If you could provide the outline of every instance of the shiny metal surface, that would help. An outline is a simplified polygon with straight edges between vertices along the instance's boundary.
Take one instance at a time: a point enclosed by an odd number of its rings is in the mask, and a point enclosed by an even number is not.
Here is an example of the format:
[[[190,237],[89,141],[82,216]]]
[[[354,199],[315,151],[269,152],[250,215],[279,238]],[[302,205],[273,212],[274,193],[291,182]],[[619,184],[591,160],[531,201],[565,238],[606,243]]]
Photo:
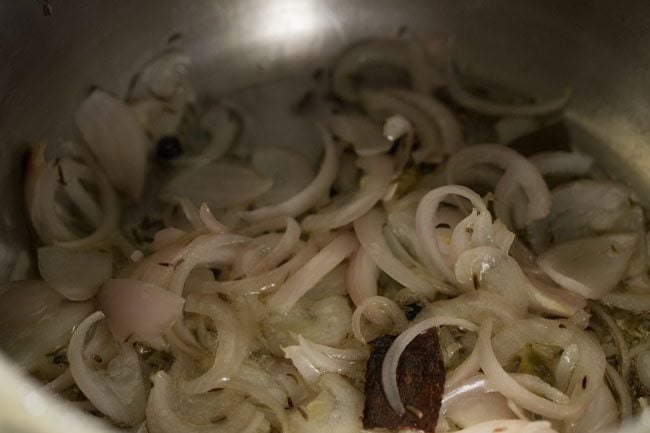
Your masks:
[[[294,71],[329,64],[339,49],[355,39],[377,36],[453,35],[462,60],[476,73],[508,82],[514,87],[546,93],[570,85],[575,93],[570,108],[572,118],[604,139],[585,144],[606,165],[635,186],[646,203],[650,203],[650,124],[647,120],[650,107],[650,4],[644,1],[526,0],[198,0],[187,1],[161,0],[51,0],[53,15],[45,18],[38,0],[5,0],[0,3],[0,183],[4,201],[0,211],[0,280],[6,280],[18,251],[27,250],[28,232],[21,203],[20,159],[26,144],[46,140],[54,145],[76,136],[71,115],[91,85],[97,85],[119,94],[125,94],[130,77],[175,34],[194,60],[192,72],[200,91],[221,94],[256,83],[290,75]]]

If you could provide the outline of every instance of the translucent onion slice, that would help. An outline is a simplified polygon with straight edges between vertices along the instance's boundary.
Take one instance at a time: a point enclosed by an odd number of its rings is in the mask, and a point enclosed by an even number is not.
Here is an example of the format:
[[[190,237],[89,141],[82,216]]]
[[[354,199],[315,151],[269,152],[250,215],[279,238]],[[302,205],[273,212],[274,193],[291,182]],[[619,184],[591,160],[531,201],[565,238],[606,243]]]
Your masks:
[[[183,394],[170,376],[162,370],[152,376],[153,385],[146,408],[147,420],[147,426],[150,433],[205,433],[209,432],[230,433],[257,433],[268,430],[269,426],[263,413],[252,404],[244,401],[242,396],[229,390],[207,393],[197,396]]]
[[[201,296],[191,295],[187,300],[185,311],[206,316],[211,319],[219,337],[218,346],[214,354],[214,359],[211,367],[205,372],[197,377],[181,381],[181,387],[184,392],[195,394],[203,393],[215,388],[222,387],[237,371],[248,353],[250,340],[246,327],[242,323],[232,306],[214,296],[205,295]]]
[[[138,99],[151,96],[164,100],[170,99],[177,93],[184,93],[186,98],[191,98],[192,95],[188,93],[188,83],[186,78],[187,68],[190,62],[189,56],[184,52],[177,50],[169,50],[147,63],[137,77],[129,96],[132,99]]]
[[[104,314],[98,310],[82,321],[73,333],[67,353],[71,372],[76,384],[95,407],[114,421],[131,426],[138,424],[145,416],[146,396],[145,385],[137,354],[130,344],[121,345],[118,355],[110,361],[105,371],[100,371],[91,365],[97,362],[93,359],[86,359],[84,352],[85,341],[91,327],[97,322],[104,318]]]
[[[259,146],[255,148],[251,157],[251,163],[256,170],[263,175],[273,180],[273,185],[271,189],[262,196],[257,199],[255,203],[258,206],[273,205],[289,200],[309,185],[314,178],[315,174],[311,164],[304,156],[294,150],[277,147],[267,147]]]
[[[359,349],[339,349],[317,344],[310,341],[299,334],[298,339],[299,345],[283,348],[286,357],[292,360],[298,371],[306,370],[307,374],[303,376],[307,382],[314,383],[324,372],[331,372],[347,376],[358,380],[362,380],[364,376],[363,361],[367,360],[369,353],[367,348]],[[309,366],[309,369],[300,368],[304,365]]]
[[[513,321],[524,317],[521,310],[516,309],[509,300],[496,292],[488,291],[484,289],[479,289],[464,293],[450,299],[436,301],[425,306],[416,318],[416,321],[439,316],[444,316],[455,317],[467,320],[478,325],[491,318],[495,324],[495,328],[499,329]]]
[[[120,341],[126,341],[127,339],[140,340],[154,339],[167,333],[175,322],[181,317],[184,302],[183,298],[154,285],[131,279],[111,279],[103,286],[98,297],[99,306],[106,316],[107,322],[111,330]]]
[[[484,114],[498,116],[540,116],[558,112],[566,106],[569,101],[571,94],[570,89],[566,89],[563,94],[554,99],[533,104],[512,104],[495,102],[481,99],[469,93],[463,86],[460,81],[452,58],[450,57],[446,67],[447,88],[454,100],[464,107]]]
[[[344,232],[340,234],[315,255],[312,259],[286,281],[279,290],[268,299],[268,306],[275,311],[281,314],[287,313],[300,298],[311,289],[328,273],[355,251],[358,246],[358,242],[352,234]]]
[[[318,383],[316,389],[318,393],[314,398],[299,408],[306,415],[301,415],[300,411],[292,411],[289,415],[289,429],[283,431],[299,432],[324,433],[338,432],[343,433],[354,433],[362,431],[362,426],[361,422],[363,406],[363,394],[345,378],[339,375],[331,373],[325,373]]]
[[[387,91],[362,90],[360,94],[362,103],[365,109],[373,115],[383,118],[398,114],[409,120],[413,125],[420,142],[420,148],[411,153],[414,160],[418,164],[423,162],[436,163],[441,162],[444,152],[442,140],[439,134],[435,123],[422,109]]]
[[[479,344],[482,368],[492,385],[503,394],[512,399],[523,408],[552,419],[571,419],[582,413],[602,385],[605,369],[605,355],[600,345],[584,331],[565,322],[534,318],[513,322],[504,328],[492,339],[490,338],[491,322],[482,327],[479,333]],[[556,403],[531,392],[519,384],[511,375],[504,371],[502,366],[510,362],[523,347],[531,342],[560,347],[566,350],[572,344],[576,344],[580,354],[567,388],[560,390],[570,396],[570,403]]]
[[[471,249],[460,255],[455,265],[456,280],[469,290],[482,288],[497,293],[505,298],[509,304],[513,306],[520,316],[526,313],[529,303],[529,297],[527,287],[530,283],[515,260],[498,248],[486,246]]]
[[[69,300],[82,301],[92,298],[97,292],[102,284],[112,277],[113,263],[112,254],[98,251],[87,251],[75,250],[54,246],[39,248],[37,252],[39,271],[44,280]]]
[[[354,221],[354,226],[355,232],[359,241],[363,247],[380,269],[404,286],[428,297],[432,297],[437,290],[445,292],[450,290],[439,281],[436,285],[430,275],[427,279],[425,275],[418,274],[416,270],[410,268],[395,257],[385,239],[382,232],[385,217],[380,209],[373,209],[361,217]]]
[[[367,298],[377,295],[377,278],[379,275],[379,269],[370,256],[361,245],[356,252],[351,257],[346,276],[346,284],[349,296],[357,307]]]
[[[383,155],[358,158],[357,165],[365,172],[365,176],[361,179],[359,189],[349,201],[344,204],[327,208],[315,214],[307,216],[302,223],[302,227],[307,231],[327,230],[341,227],[352,222],[372,208],[386,193],[393,174],[393,163],[391,157]]]
[[[230,294],[235,296],[249,294],[259,294],[271,291],[281,285],[289,275],[295,272],[307,263],[312,258],[316,255],[317,251],[312,245],[303,245],[298,251],[290,260],[276,268],[266,273],[259,275],[237,280],[225,281],[203,282],[192,285],[189,289],[195,291],[202,293],[211,293],[220,292]]]
[[[453,112],[445,105],[440,102],[435,98],[407,90],[393,90],[392,92],[408,102],[413,104],[425,112],[434,121],[438,128],[444,150],[446,154],[451,154],[457,151],[463,146],[464,142],[460,124]]]
[[[104,91],[96,89],[82,103],[75,116],[76,123],[85,141],[110,179],[117,189],[127,194],[132,201],[138,202],[143,194],[146,171],[148,140],[134,113],[125,103]]]
[[[549,214],[551,201],[548,187],[541,175],[530,161],[512,149],[502,146],[491,144],[482,144],[467,147],[452,155],[447,164],[447,177],[448,183],[464,183],[466,176],[474,176],[473,172],[477,170],[477,167],[489,165],[497,167],[505,172],[494,187],[495,197],[495,208],[497,217],[511,227],[511,214],[513,203],[513,195],[522,187],[527,199],[525,219],[525,224],[543,218]]]
[[[379,155],[387,152],[392,146],[393,142],[383,135],[381,127],[366,116],[355,114],[336,114],[330,116],[326,122],[333,135],[339,138],[343,141],[352,145],[356,154],[361,157],[368,156]]]
[[[268,272],[274,269],[288,258],[300,242],[301,231],[300,226],[294,218],[286,217],[286,229],[280,240],[273,246],[271,250],[266,253],[263,258],[256,263],[247,273],[249,275],[258,275],[262,273]]]
[[[242,213],[243,218],[250,221],[259,221],[279,216],[286,216],[295,217],[310,209],[322,199],[328,196],[330,188],[336,177],[338,166],[338,159],[336,147],[329,133],[321,129],[324,145],[324,156],[318,173],[308,185],[292,197],[280,203],[255,209],[251,211],[247,211]]]
[[[509,433],[557,433],[548,421],[532,421],[517,419],[501,419],[497,420],[487,421],[456,431],[456,433],[494,433],[498,432]]]
[[[595,397],[589,405],[585,413],[576,420],[566,421],[564,431],[567,433],[573,433],[594,432],[617,431],[616,427],[619,419],[619,410],[616,401],[608,387],[609,386],[603,385]],[[621,419],[627,418],[624,414],[620,414]]]
[[[594,160],[589,156],[580,153],[556,151],[557,152],[543,152],[532,155],[529,159],[544,177],[563,178],[579,177],[586,176],[591,169]]]
[[[577,238],[599,234],[606,231],[619,230],[624,232],[625,228],[616,226],[629,211],[631,191],[626,185],[611,181],[583,179],[562,185],[553,190],[552,197],[551,211],[548,218],[548,229],[555,242],[560,242]]]
[[[250,203],[271,189],[273,183],[271,179],[261,175],[251,168],[241,163],[229,160],[220,160],[202,166],[188,168],[173,177],[163,188],[160,196],[167,200],[172,200],[177,197],[188,198],[194,205],[199,206],[205,202],[213,209],[222,209]]]
[[[631,256],[635,249],[638,238],[634,233],[604,235],[597,237],[578,239],[554,245],[538,257],[538,264],[551,279],[561,286],[572,292],[591,299],[599,299],[616,287],[621,280],[627,268]]]
[[[397,369],[400,357],[403,351],[413,339],[423,332],[429,329],[446,325],[460,327],[474,332],[478,331],[478,327],[469,321],[452,317],[446,317],[442,316],[424,320],[409,328],[400,334],[393,342],[385,355],[382,367],[382,384],[387,401],[393,410],[400,415],[404,414],[406,410],[399,395],[397,380]]]
[[[436,228],[438,224],[437,213],[441,203],[448,195],[456,195],[469,199],[479,214],[489,216],[489,212],[481,197],[468,188],[460,185],[447,185],[432,190],[423,197],[418,206],[415,219],[416,232],[418,236],[418,241],[421,249],[427,256],[432,267],[443,274],[449,282],[455,282],[455,275],[447,260],[443,255],[436,232]]]
[[[372,338],[367,338],[362,331],[362,318],[366,317],[378,326],[383,331],[389,333],[396,332],[400,332],[406,327],[408,323],[402,309],[392,300],[383,296],[372,296],[363,300],[355,310],[352,316],[352,330],[356,339],[364,344],[380,335],[373,335]]]

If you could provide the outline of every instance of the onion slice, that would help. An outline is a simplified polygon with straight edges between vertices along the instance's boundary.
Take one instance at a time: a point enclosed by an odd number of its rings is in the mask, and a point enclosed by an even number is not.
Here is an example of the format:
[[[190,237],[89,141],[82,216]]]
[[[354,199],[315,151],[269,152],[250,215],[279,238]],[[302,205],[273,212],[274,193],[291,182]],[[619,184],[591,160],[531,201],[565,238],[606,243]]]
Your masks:
[[[96,408],[117,422],[132,426],[143,420],[145,416],[146,396],[145,385],[137,354],[130,344],[121,344],[119,354],[109,362],[106,371],[101,372],[90,365],[96,360],[85,358],[84,353],[85,341],[91,327],[97,322],[103,319],[104,315],[101,311],[97,311],[82,321],[73,333],[67,353],[71,373],[76,383],[84,394]]]
[[[281,314],[287,313],[300,298],[311,289],[328,273],[355,251],[358,246],[358,244],[354,236],[345,232],[340,234],[315,255],[312,259],[286,281],[279,290],[268,299],[268,306],[273,310]]]
[[[367,175],[360,180],[360,188],[351,199],[345,204],[326,209],[316,214],[307,216],[302,223],[302,227],[307,231],[312,231],[334,229],[348,224],[367,212],[384,196],[390,183],[393,172],[393,163],[391,157],[384,155],[358,158],[358,164]]]
[[[335,180],[338,167],[338,160],[336,147],[329,133],[321,128],[324,145],[324,156],[318,174],[305,188],[295,195],[287,200],[277,204],[243,212],[241,216],[245,219],[251,221],[258,221],[279,216],[287,216],[294,217],[299,215],[316,205],[320,200],[328,195],[331,186]]]
[[[435,277],[429,275],[429,278],[404,264],[394,256],[383,235],[382,229],[385,219],[385,217],[380,209],[373,209],[361,217],[354,221],[354,228],[358,239],[362,246],[379,268],[401,284],[429,298],[433,297],[437,290],[446,293],[450,290],[440,282],[435,283]]]
[[[146,170],[148,140],[134,113],[125,103],[104,91],[96,89],[82,103],[75,116],[76,123],[87,144],[110,179],[117,189],[126,193],[133,202],[138,202],[143,195]]]
[[[329,117],[327,123],[333,135],[352,145],[356,154],[360,157],[378,155],[388,152],[392,146],[393,142],[383,135],[381,127],[366,116],[354,114],[336,114]]]
[[[120,341],[131,339],[138,341],[158,338],[168,332],[176,321],[181,317],[184,302],[183,298],[154,285],[131,279],[111,279],[103,286],[98,297],[98,304],[106,316],[107,322],[111,330]]]
[[[463,145],[464,140],[459,122],[453,112],[446,106],[433,97],[427,96],[408,90],[393,90],[392,92],[408,102],[418,107],[426,113],[434,121],[438,128],[442,141],[442,145],[446,154],[451,154],[459,150]]]
[[[453,60],[450,58],[447,63],[446,68],[447,88],[454,100],[464,107],[478,112],[484,114],[498,116],[539,116],[554,113],[559,111],[567,105],[571,96],[571,91],[567,88],[562,95],[550,100],[533,104],[513,104],[494,102],[478,98],[469,93],[463,86],[460,81]]]
[[[572,292],[591,299],[599,299],[616,287],[623,277],[638,240],[637,235],[633,233],[621,233],[589,238],[577,239],[553,246],[538,257],[537,263],[551,279],[561,286]]]
[[[164,187],[161,196],[165,199],[170,201],[178,197],[188,198],[194,205],[199,206],[205,202],[213,209],[222,209],[250,203],[271,189],[273,183],[271,179],[261,175],[251,168],[241,163],[229,160],[220,160],[197,167],[191,167],[182,171],[170,180]]]
[[[387,91],[363,90],[361,93],[361,101],[365,109],[373,115],[383,118],[397,114],[402,116],[412,123],[419,139],[420,144],[420,148],[413,152],[412,157],[417,164],[424,162],[433,163],[438,163],[442,161],[444,151],[442,141],[435,124],[429,116],[420,107],[410,103],[394,94]]]
[[[97,292],[102,284],[111,278],[113,270],[112,254],[98,251],[85,251],[73,250],[56,246],[40,247],[37,252],[39,271],[44,280],[69,300],[82,301],[92,298]]]

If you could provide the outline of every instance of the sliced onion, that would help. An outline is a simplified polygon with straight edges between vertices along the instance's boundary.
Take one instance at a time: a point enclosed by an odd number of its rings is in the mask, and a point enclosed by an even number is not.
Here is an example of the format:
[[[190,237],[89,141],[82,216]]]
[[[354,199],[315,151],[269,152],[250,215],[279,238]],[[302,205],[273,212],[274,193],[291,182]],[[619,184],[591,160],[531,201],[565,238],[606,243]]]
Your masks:
[[[277,312],[283,314],[289,311],[298,300],[313,287],[322,278],[356,250],[358,244],[354,236],[348,233],[343,233],[339,235],[320,251],[305,265],[287,280],[278,291],[269,298],[268,302],[268,306]]]
[[[193,290],[203,293],[209,293],[220,292],[230,294],[235,296],[245,294],[258,294],[270,291],[281,285],[290,273],[295,272],[303,266],[312,258],[317,254],[316,249],[310,245],[304,245],[290,260],[278,267],[264,274],[236,280],[228,281],[203,282],[197,285]]]
[[[131,279],[111,279],[103,286],[98,297],[99,306],[106,315],[107,322],[111,330],[120,341],[125,341],[129,339],[138,340],[154,339],[163,335],[169,331],[174,323],[181,317],[184,301],[181,297],[154,285]]]
[[[593,180],[586,179],[576,181],[559,186],[553,190],[551,212],[548,218],[549,230],[555,242],[560,242],[586,236],[594,235],[613,230],[626,230],[622,227],[618,229],[617,224],[629,210],[630,189],[622,184],[611,181]]]
[[[506,324],[524,317],[521,310],[516,309],[509,300],[496,292],[480,289],[464,293],[450,299],[436,301],[425,306],[416,319],[417,322],[423,319],[441,316],[457,317],[469,321],[478,325],[489,319],[493,320],[497,329],[502,328]]]
[[[74,327],[92,312],[92,302],[65,302],[59,294],[41,282],[12,283],[13,288],[2,294],[0,305],[0,343],[4,352],[20,367],[28,371],[40,368],[44,362],[51,365],[51,361],[46,355],[66,345],[69,340]]]
[[[40,273],[44,280],[68,299],[75,301],[82,301],[92,298],[97,292],[100,286],[112,276],[113,266],[112,254],[98,251],[82,251],[53,246],[38,248],[38,263]]]
[[[512,104],[495,102],[481,99],[472,95],[464,88],[459,79],[452,59],[450,58],[446,68],[447,88],[454,100],[464,107],[483,114],[499,116],[538,116],[550,114],[559,111],[566,106],[569,101],[571,94],[570,89],[566,89],[561,96],[550,100],[533,104]]]
[[[365,116],[354,114],[336,114],[329,117],[327,123],[333,135],[352,145],[357,155],[362,157],[367,156],[379,155],[387,152],[392,146],[392,142],[382,134],[380,126]]]
[[[566,290],[561,287],[554,284],[544,276],[534,276],[529,273],[528,276],[530,284],[526,284],[526,290],[528,291],[530,303],[530,311],[549,316],[564,317],[572,317],[587,306],[587,300],[583,296]]]
[[[632,416],[633,408],[632,398],[628,386],[628,382],[621,377],[615,368],[608,364],[606,364],[606,377],[612,388],[618,397],[620,409],[620,419],[623,420],[628,419]],[[613,410],[616,414],[616,409]],[[604,387],[607,388],[606,384]]]
[[[597,237],[578,239],[555,245],[546,251],[538,257],[538,265],[558,284],[570,291],[591,299],[599,299],[614,288],[621,280],[627,268],[631,256],[638,240],[636,234],[624,234],[605,235]]]
[[[85,248],[96,247],[102,244],[116,231],[119,220],[119,204],[115,193],[110,183],[99,168],[91,161],[87,162],[89,169],[77,162],[67,159],[57,160],[46,164],[44,157],[45,145],[40,145],[33,150],[28,165],[25,186],[25,199],[31,221],[41,240],[46,244],[56,244],[70,248]],[[74,228],[67,226],[75,218],[69,215],[68,204],[59,203],[57,194],[61,189],[89,221],[87,222],[95,228],[93,232],[81,238]],[[95,184],[98,189],[101,203],[101,212],[90,195],[79,182],[81,180]],[[71,192],[70,187],[76,183],[78,188]],[[100,221],[95,220],[98,212],[102,214]]]
[[[383,296],[372,296],[363,300],[353,313],[352,318],[352,330],[356,339],[364,344],[380,335],[376,335],[371,338],[367,338],[362,331],[361,326],[362,317],[366,317],[385,331],[387,332],[400,332],[406,327],[408,323],[402,309],[392,300]]]
[[[199,207],[199,217],[207,229],[212,233],[219,234],[228,232],[227,227],[221,223],[215,218],[206,202]]]
[[[333,229],[343,226],[355,220],[373,207],[385,194],[390,183],[393,172],[393,163],[391,157],[384,155],[359,158],[358,164],[367,175],[360,180],[360,187],[353,197],[346,203],[332,208],[327,208],[316,214],[307,216],[302,222],[302,226],[305,230],[310,231]]]
[[[386,119],[383,126],[383,134],[389,141],[394,142],[413,131],[413,127],[410,122],[406,118],[399,114],[394,114]]]
[[[310,162],[298,152],[288,149],[277,147],[266,147],[258,146],[253,152],[251,159],[251,163],[256,170],[263,175],[273,180],[273,187],[256,201],[256,206],[274,205],[289,200],[309,185],[314,178],[315,174]]]
[[[160,371],[152,376],[153,386],[146,408],[147,424],[150,433],[194,433],[216,431],[223,433],[256,433],[263,431],[269,427],[263,413],[252,404],[245,401],[239,394],[229,390],[207,393],[196,396],[184,394],[165,371]],[[210,422],[219,419],[216,423]]]
[[[280,240],[275,245],[271,250],[267,252],[261,260],[256,263],[248,273],[250,275],[258,275],[276,268],[289,257],[299,243],[301,233],[300,226],[294,218],[286,217],[286,229]]]
[[[184,98],[192,98],[186,76],[190,59],[187,54],[179,50],[170,50],[156,57],[147,64],[138,75],[129,95],[130,99],[139,99],[150,95],[160,99],[166,100],[171,98],[177,93],[184,93]]]
[[[543,218],[549,214],[550,204],[550,193],[544,179],[531,162],[515,151],[507,147],[491,144],[482,144],[467,147],[452,155],[447,164],[447,179],[449,183],[464,183],[464,177],[476,170],[478,166],[492,165],[506,171],[494,188],[496,215],[510,227],[513,194],[521,187],[527,197],[526,216],[525,224]]]
[[[432,97],[406,90],[394,90],[393,92],[401,98],[418,107],[422,110],[434,121],[438,128],[444,150],[446,154],[451,154],[459,150],[463,145],[464,141],[460,125],[455,115],[448,107]]]
[[[146,172],[148,140],[133,111],[123,102],[111,95],[101,90],[94,90],[82,103],[75,116],[76,124],[89,147],[115,187],[126,193],[134,202],[138,202],[142,197]]]
[[[272,186],[272,180],[259,174],[254,170],[241,163],[228,160],[220,160],[205,165],[186,169],[171,179],[163,188],[162,197],[168,200],[178,197],[183,197],[188,199],[198,207],[205,202],[213,209],[221,209],[249,203],[268,191]]]
[[[379,275],[379,269],[364,248],[361,245],[356,252],[351,257],[346,278],[346,284],[349,296],[357,307],[366,299],[377,295],[377,278]]]
[[[279,216],[287,216],[294,217],[299,215],[316,205],[320,200],[328,195],[331,186],[335,180],[338,167],[338,161],[336,147],[330,135],[322,129],[321,133],[323,138],[324,148],[324,156],[318,173],[308,185],[292,197],[282,202],[277,204],[256,209],[242,213],[243,218],[250,221],[258,221]]]
[[[173,159],[172,163],[177,166],[182,165],[186,166],[207,164],[220,158],[226,154],[237,138],[241,131],[241,122],[236,117],[232,110],[227,107],[219,105],[213,105],[205,111],[201,117],[199,124],[202,129],[211,136],[204,148],[194,154]],[[184,110],[179,110],[182,114]]]
[[[616,427],[619,417],[619,411],[614,398],[608,387],[605,385],[600,387],[600,390],[590,403],[585,413],[576,420],[566,421],[565,433],[571,433],[617,431]],[[621,419],[628,418],[624,414],[620,414]]]
[[[364,376],[363,368],[359,361],[366,361],[369,355],[367,348],[361,349],[338,349],[314,343],[300,335],[298,337],[299,346],[290,346],[283,349],[287,358],[291,359],[296,367],[301,373],[306,369],[300,368],[304,365],[308,365],[309,369],[303,377],[310,383],[314,383],[324,372],[332,372],[347,376],[358,380],[362,380]]]
[[[397,381],[397,367],[402,353],[413,339],[423,332],[429,329],[445,325],[457,326],[472,331],[476,332],[479,327],[468,321],[451,317],[447,317],[441,316],[427,319],[409,328],[403,332],[393,341],[384,358],[382,366],[382,384],[387,401],[393,410],[401,416],[406,410],[399,395],[399,391]]]
[[[631,363],[631,359],[628,345],[623,332],[613,317],[605,311],[605,309],[593,301],[590,305],[590,309],[601,321],[605,326],[611,335],[617,348],[617,353],[618,369],[622,378],[625,382],[629,381]]]
[[[121,345],[118,355],[110,361],[105,371],[101,372],[91,366],[94,360],[85,358],[83,353],[86,338],[91,327],[97,322],[104,318],[104,314],[98,310],[82,321],[76,329],[71,339],[67,354],[70,365],[70,370],[77,385],[84,394],[98,410],[117,422],[131,426],[135,425],[144,419],[145,415],[146,397],[145,385],[137,354],[130,344]]]
[[[406,287],[424,295],[429,298],[434,296],[436,291],[449,292],[449,289],[444,286],[441,282],[436,283],[432,282],[433,278],[426,278],[425,275],[419,274],[415,270],[408,267],[394,256],[385,240],[383,236],[382,229],[384,222],[384,216],[381,211],[377,209],[373,209],[361,217],[354,221],[354,226],[355,232],[359,241],[365,250],[381,270],[385,272],[391,277]]]
[[[565,178],[586,176],[589,172],[593,164],[593,160],[590,156],[579,153],[557,151],[555,152],[544,152],[533,155],[529,159],[544,177],[561,177]]]
[[[418,240],[421,250],[427,255],[432,267],[440,272],[446,277],[449,282],[455,282],[455,276],[453,271],[443,256],[436,233],[436,228],[438,224],[437,217],[438,209],[443,199],[450,195],[457,195],[468,199],[481,215],[485,215],[489,216],[489,212],[481,197],[468,188],[460,185],[447,185],[432,190],[423,197],[418,206],[415,219],[416,232],[418,236]]]
[[[345,378],[337,374],[325,373],[317,384],[317,394],[311,401],[300,408],[305,415],[301,415],[299,411],[292,411],[289,416],[289,429],[283,431],[299,432],[322,433],[334,432],[349,433],[362,431],[363,394]]]
[[[250,338],[245,328],[231,307],[225,302],[214,296],[201,296],[191,295],[187,300],[185,308],[187,312],[208,316],[212,321],[219,337],[219,341],[212,365],[208,370],[199,376],[181,383],[182,388],[186,393],[199,394],[224,385],[236,372],[248,353]]]
[[[420,148],[412,153],[413,159],[418,164],[422,162],[437,163],[441,162],[444,150],[442,141],[439,135],[435,124],[429,116],[420,108],[389,92],[385,91],[363,90],[360,94],[362,103],[366,111],[382,118],[398,114],[402,115],[412,123],[419,139],[420,144]]]
[[[515,260],[497,248],[484,246],[471,249],[460,255],[455,265],[456,280],[469,290],[481,288],[498,293],[506,299],[509,304],[513,306],[520,316],[526,312],[529,302],[526,286],[530,284]]]
[[[492,385],[503,394],[512,399],[523,408],[552,419],[571,419],[582,413],[595,395],[602,384],[606,364],[605,355],[600,345],[585,332],[566,323],[544,319],[527,319],[511,323],[499,332],[491,341],[490,337],[491,327],[489,320],[479,333],[479,344],[482,368]],[[504,371],[502,365],[506,365],[528,342],[557,346],[565,349],[572,344],[578,345],[579,360],[574,370],[565,393],[570,396],[570,402],[566,404],[555,403],[527,390],[516,382],[512,376]],[[493,344],[497,354],[492,350]]]
[[[9,341],[12,335],[20,329],[58,311],[64,299],[60,294],[43,281],[39,280],[27,280],[23,281],[7,283],[0,286],[0,340],[5,346]]]
[[[553,429],[548,421],[532,421],[516,419],[501,419],[499,420],[486,421],[457,431],[455,433],[494,433],[498,432],[509,433],[557,433],[557,431]]]
[[[248,238],[241,236],[228,233],[222,234],[205,234],[197,236],[188,244],[175,254],[175,256],[168,263],[170,265],[163,268],[169,273],[166,288],[173,293],[180,295],[183,293],[185,283],[190,273],[197,267],[203,266],[220,268],[225,265],[231,265],[240,252],[241,245],[248,241]]]

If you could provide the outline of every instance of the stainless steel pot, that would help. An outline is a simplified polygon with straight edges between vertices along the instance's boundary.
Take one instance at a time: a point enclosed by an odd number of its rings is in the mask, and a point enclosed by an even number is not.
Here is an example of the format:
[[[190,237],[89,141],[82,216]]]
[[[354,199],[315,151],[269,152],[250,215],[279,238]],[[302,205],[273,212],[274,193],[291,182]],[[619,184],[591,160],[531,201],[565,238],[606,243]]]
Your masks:
[[[621,178],[633,184],[646,204],[650,203],[650,124],[647,120],[650,109],[650,4],[640,0],[617,1],[509,0],[197,0],[83,1],[7,0],[0,3],[0,188],[3,194],[0,233],[0,281],[6,280],[20,250],[29,252],[27,223],[21,204],[20,160],[27,143],[45,140],[56,147],[65,137],[75,137],[71,114],[93,84],[123,95],[132,75],[171,38],[179,37],[193,59],[192,73],[199,89],[219,94],[291,74],[295,70],[327,65],[342,47],[359,38],[398,35],[453,35],[461,56],[478,74],[508,82],[511,86],[541,94],[569,85],[574,90],[569,115],[576,122],[576,140]],[[101,431],[93,422],[33,392],[33,387],[13,371],[8,360],[0,357],[0,432],[48,432]],[[583,129],[600,139],[580,140]],[[44,17],[43,9],[49,2],[53,15]]]

